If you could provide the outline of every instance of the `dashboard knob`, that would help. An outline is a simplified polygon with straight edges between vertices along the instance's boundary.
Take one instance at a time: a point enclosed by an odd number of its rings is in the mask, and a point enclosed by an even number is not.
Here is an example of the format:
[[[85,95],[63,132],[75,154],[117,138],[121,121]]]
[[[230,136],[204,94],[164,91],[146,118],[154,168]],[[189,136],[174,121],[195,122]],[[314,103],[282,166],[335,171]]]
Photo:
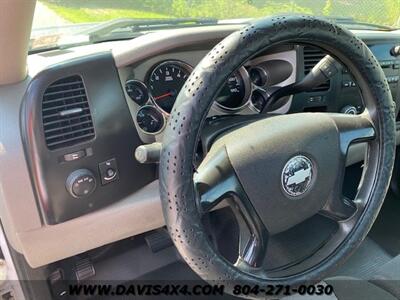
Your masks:
[[[96,180],[94,174],[90,170],[86,169],[78,169],[70,174],[67,178],[66,183],[66,187],[69,193],[75,198],[81,198],[90,195],[95,190],[96,186]]]
[[[400,45],[396,45],[398,46],[394,46],[390,51],[391,55],[396,57],[399,56],[400,56]]]
[[[341,109],[341,113],[347,114],[356,115],[358,112],[356,107],[351,105],[347,105],[345,106]]]

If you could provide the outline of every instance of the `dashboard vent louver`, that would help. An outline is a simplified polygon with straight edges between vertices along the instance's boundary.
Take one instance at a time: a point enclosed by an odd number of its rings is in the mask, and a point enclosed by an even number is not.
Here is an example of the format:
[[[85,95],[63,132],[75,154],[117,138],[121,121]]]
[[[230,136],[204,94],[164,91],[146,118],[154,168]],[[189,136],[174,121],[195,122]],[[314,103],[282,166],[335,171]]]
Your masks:
[[[323,52],[318,48],[309,46],[305,46],[304,49],[304,75],[307,75],[312,69],[326,54]],[[313,91],[325,91],[329,90],[330,86],[330,81],[327,82],[313,89]]]
[[[74,145],[78,143],[90,140],[94,138],[95,134],[89,105],[84,84],[80,75],[75,75],[61,79],[51,84],[46,90],[43,96],[42,103],[42,117],[44,133],[47,147],[52,150]]]

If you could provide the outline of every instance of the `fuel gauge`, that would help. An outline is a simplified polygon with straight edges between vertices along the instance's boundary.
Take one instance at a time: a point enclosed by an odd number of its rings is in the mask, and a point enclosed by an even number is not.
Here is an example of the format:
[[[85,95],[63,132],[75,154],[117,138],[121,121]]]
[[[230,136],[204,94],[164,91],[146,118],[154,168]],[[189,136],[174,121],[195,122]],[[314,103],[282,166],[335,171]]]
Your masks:
[[[146,105],[146,106],[141,107],[137,113],[136,119],[139,127],[143,131],[148,134],[156,134],[160,132],[164,127],[165,123],[165,119],[163,114],[155,107],[150,105]]]
[[[144,105],[147,101],[149,97],[147,86],[142,82],[138,80],[132,80],[132,79],[126,81],[125,86],[126,91],[130,98],[134,101],[139,105]]]

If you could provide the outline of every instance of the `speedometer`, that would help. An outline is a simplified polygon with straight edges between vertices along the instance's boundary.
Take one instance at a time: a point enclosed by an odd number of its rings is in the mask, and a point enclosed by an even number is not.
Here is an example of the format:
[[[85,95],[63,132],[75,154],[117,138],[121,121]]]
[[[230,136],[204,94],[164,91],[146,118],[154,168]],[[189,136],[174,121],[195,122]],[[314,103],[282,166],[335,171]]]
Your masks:
[[[175,102],[176,98],[178,94],[192,70],[192,67],[182,62],[178,61],[167,61],[158,65],[152,70],[148,79],[148,85],[152,98],[156,105],[166,113],[170,113]]]

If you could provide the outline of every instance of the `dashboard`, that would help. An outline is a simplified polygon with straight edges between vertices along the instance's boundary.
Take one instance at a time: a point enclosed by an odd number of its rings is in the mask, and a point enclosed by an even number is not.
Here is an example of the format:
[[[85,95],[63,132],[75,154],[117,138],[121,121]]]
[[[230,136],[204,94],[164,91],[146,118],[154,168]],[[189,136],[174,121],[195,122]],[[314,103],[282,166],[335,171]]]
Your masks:
[[[315,64],[326,55],[322,50],[311,46],[286,45],[255,57],[230,76],[216,98],[208,116],[240,114],[259,114],[273,92],[282,87],[293,83],[307,75]],[[149,136],[154,135],[156,140],[160,138],[169,115],[178,94],[194,67],[209,50],[188,52],[173,53],[141,62],[137,65],[129,66],[121,73],[126,82],[123,82],[128,103],[137,128],[144,141],[153,140]],[[335,112],[351,114],[360,114],[363,110],[362,98],[352,76],[343,66],[340,71],[333,79],[306,93],[302,93],[288,97],[284,105],[271,113],[322,112]],[[374,44],[369,46],[378,58],[386,74],[394,99],[398,94],[399,72],[398,61],[389,54],[394,44]]]
[[[163,131],[176,98],[190,73],[215,44],[232,32],[241,28],[240,25],[220,25],[170,30],[146,34],[130,41],[116,41],[34,54],[28,57],[29,77],[15,86],[0,87],[0,110],[2,123],[7,130],[0,131],[0,170],[12,170],[14,177],[1,172],[0,216],[9,241],[16,250],[23,254],[32,267],[37,267],[119,240],[164,226],[159,196],[156,164],[139,164],[133,155],[138,146],[162,140]],[[319,49],[304,45],[282,45],[257,55],[232,74],[221,88],[209,112],[210,119],[234,115],[257,115],[271,94],[278,89],[302,79],[326,53]],[[325,111],[357,114],[363,110],[362,100],[355,82],[346,69],[342,68],[330,81],[309,92],[289,96],[273,113],[278,114]],[[400,57],[392,54],[392,49],[400,44],[400,32],[354,31],[358,36],[365,41],[378,59],[386,75],[396,104],[400,101]],[[365,147],[354,151],[353,162],[362,161]]]

